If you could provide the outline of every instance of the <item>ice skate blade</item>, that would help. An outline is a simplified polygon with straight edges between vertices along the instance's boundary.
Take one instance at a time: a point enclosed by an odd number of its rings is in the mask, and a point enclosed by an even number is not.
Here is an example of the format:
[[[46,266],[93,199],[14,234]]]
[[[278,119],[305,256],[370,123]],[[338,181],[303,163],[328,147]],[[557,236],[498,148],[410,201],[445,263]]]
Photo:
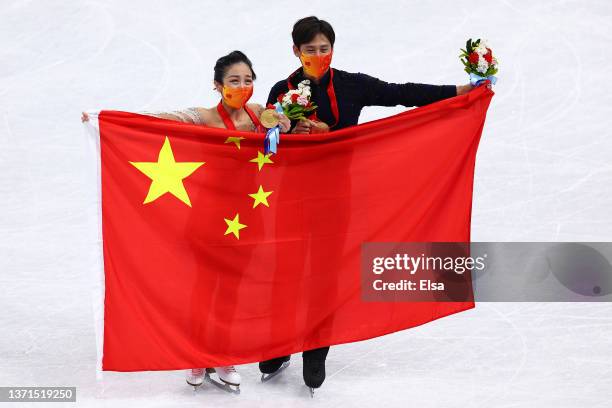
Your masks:
[[[186,380],[186,382],[188,385],[193,387],[194,393],[197,389],[197,388],[201,386],[203,384],[201,383],[197,383],[199,384],[192,383]]]
[[[314,388],[310,387],[309,388],[311,398],[314,398]]]
[[[285,361],[278,370],[273,373],[269,374],[262,374],[261,378],[261,382],[264,383],[269,381],[275,377],[283,371],[290,365],[290,361]]]
[[[231,384],[223,382],[219,382],[211,378],[208,372],[205,375],[204,380],[218,388],[226,392],[238,395],[240,394],[240,390],[239,385]]]

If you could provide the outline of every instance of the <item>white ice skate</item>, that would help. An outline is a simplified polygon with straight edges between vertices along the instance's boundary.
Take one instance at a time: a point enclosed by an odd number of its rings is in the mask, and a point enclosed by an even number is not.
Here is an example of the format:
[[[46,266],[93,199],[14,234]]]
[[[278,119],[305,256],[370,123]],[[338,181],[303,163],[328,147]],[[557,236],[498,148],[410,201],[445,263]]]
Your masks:
[[[198,386],[202,385],[204,377],[204,369],[200,368],[196,368],[188,370],[187,369],[186,378],[186,382],[190,385],[194,387],[194,391]]]
[[[234,366],[226,366],[224,367],[216,367],[213,369],[207,368],[204,376],[204,380],[221,389],[227,392],[230,392],[236,394],[240,394],[240,388],[241,376],[236,370]],[[209,374],[216,373],[221,382],[219,382],[213,379]]]

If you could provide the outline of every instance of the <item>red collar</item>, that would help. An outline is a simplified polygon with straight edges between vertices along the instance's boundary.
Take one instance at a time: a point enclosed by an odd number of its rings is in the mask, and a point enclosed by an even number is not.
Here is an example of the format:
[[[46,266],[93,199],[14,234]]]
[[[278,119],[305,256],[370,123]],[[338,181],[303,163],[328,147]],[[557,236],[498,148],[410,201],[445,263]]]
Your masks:
[[[227,130],[237,130],[229,114],[224,107],[221,100],[217,106],[217,110]],[[258,117],[255,114],[246,104],[244,108],[246,112],[255,126],[257,132],[264,132],[261,124]]]

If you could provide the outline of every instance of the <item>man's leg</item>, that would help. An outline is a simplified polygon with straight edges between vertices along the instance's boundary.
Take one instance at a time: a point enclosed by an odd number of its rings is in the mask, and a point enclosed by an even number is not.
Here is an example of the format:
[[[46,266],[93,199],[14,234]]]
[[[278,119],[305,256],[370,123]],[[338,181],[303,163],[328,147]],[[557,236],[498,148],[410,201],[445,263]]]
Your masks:
[[[325,370],[325,361],[330,348],[329,346],[306,351],[303,352],[303,377],[306,385],[311,388],[318,388],[323,384],[326,375]]]

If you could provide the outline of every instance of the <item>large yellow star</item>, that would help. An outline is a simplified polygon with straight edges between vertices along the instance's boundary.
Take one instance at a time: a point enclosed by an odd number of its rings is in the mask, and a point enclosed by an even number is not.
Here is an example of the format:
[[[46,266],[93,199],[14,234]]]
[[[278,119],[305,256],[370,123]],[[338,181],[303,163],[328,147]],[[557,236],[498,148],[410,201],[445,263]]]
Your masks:
[[[241,140],[246,139],[243,137],[228,137],[224,143],[226,144],[228,143],[232,143],[233,141],[239,150],[241,148],[240,144]]]
[[[233,233],[237,239],[240,239],[239,235],[239,231],[242,229],[247,227],[247,225],[241,224],[239,221],[239,213],[237,213],[234,218],[233,220],[232,220],[225,218],[224,219],[228,227],[224,234],[225,235],[229,235],[227,234]]]
[[[251,194],[247,194],[254,199],[253,208],[257,207],[260,203],[265,205],[265,206],[269,207],[268,203],[267,198],[273,191],[266,192],[264,191],[262,186],[260,184],[258,191],[258,192]]]
[[[182,180],[190,175],[205,162],[175,162],[169,139],[166,137],[163,145],[159,153],[158,162],[129,162],[152,180],[148,193],[143,203],[146,204],[151,202],[168,192],[173,195],[186,204],[191,207],[190,199],[184,186]]]
[[[265,155],[260,151],[258,151],[258,153],[257,157],[250,160],[250,162],[258,163],[258,167],[259,171],[261,170],[264,165],[268,163],[272,164],[273,162],[270,158],[271,154]]]

